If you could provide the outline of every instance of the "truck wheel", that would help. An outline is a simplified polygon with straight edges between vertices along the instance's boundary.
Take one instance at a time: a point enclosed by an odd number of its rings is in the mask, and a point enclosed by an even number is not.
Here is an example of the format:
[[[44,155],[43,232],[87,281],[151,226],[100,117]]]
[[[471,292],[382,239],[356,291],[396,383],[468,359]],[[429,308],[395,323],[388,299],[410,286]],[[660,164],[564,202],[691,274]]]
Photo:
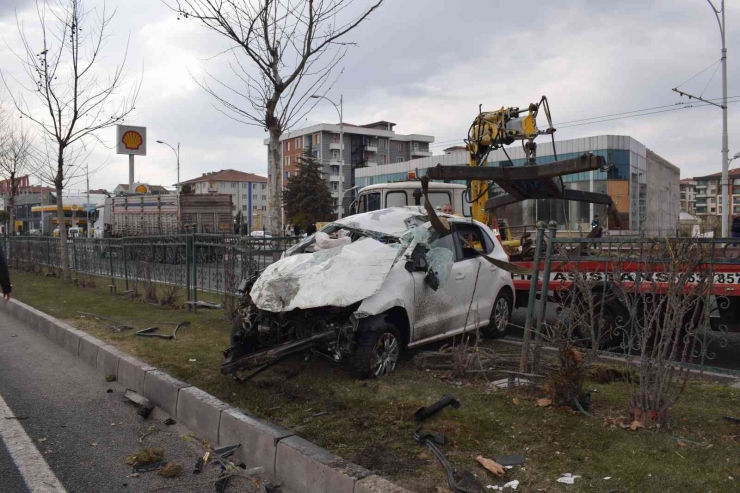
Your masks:
[[[512,309],[512,303],[510,294],[506,290],[501,290],[497,296],[493,307],[489,325],[481,329],[481,333],[486,337],[495,339],[499,338],[503,338],[506,334],[511,317]]]
[[[352,373],[356,378],[363,379],[373,376],[380,377],[388,374],[395,370],[400,357],[402,341],[398,330],[391,324],[385,322],[378,326],[361,331],[358,335],[357,347],[352,362]]]

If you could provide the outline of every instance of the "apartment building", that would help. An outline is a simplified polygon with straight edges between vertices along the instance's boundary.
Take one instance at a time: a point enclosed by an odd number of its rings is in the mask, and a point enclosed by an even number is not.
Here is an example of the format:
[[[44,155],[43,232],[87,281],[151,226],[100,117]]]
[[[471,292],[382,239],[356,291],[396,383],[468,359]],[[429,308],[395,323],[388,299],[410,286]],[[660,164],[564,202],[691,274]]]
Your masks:
[[[697,181],[691,177],[680,181],[680,193],[679,197],[680,201],[680,211],[688,214],[695,215],[696,189]]]
[[[722,199],[722,189],[720,184],[721,176],[721,171],[715,174],[699,177],[692,178],[696,183],[695,208],[695,215],[701,219],[705,227],[716,227],[721,226],[721,216],[723,208]],[[740,214],[740,169],[729,169],[729,176],[728,189],[731,206],[730,215],[736,215]]]
[[[181,186],[189,185],[193,194],[228,194],[232,195],[233,215],[235,219],[240,210],[244,224],[248,225],[249,229],[260,229],[264,226],[267,213],[268,203],[267,178],[262,176],[230,169],[220,171],[203,173],[201,177],[181,182]]]
[[[340,143],[340,125],[324,123],[285,133],[281,138],[281,152],[283,183],[291,176],[295,174],[297,159],[307,151],[321,162],[325,178],[328,182],[337,211],[339,213],[339,184],[341,179],[343,186],[343,213],[347,211],[354,195],[349,190],[354,186],[356,169],[386,165],[390,163],[403,162],[419,158],[432,156],[429,145],[434,142],[434,136],[415,134],[397,134],[394,129],[396,124],[388,121],[380,121],[364,125],[343,124],[344,143]],[[340,178],[340,162],[344,163],[342,176]],[[269,163],[271,159],[268,146],[267,153]],[[270,139],[265,139],[264,143],[267,147]]]

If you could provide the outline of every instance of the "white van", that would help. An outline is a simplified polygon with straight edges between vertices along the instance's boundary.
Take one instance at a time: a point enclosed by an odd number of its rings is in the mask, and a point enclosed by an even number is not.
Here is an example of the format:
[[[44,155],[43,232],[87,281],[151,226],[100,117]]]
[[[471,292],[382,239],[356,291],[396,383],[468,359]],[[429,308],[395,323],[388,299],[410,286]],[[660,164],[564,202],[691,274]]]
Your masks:
[[[357,198],[350,207],[350,215],[373,211],[393,207],[423,205],[423,196],[421,192],[421,181],[410,181],[369,185],[359,190]],[[470,217],[470,205],[467,200],[466,185],[434,182],[429,182],[429,200],[434,208],[441,211],[447,206],[451,206],[452,214]]]

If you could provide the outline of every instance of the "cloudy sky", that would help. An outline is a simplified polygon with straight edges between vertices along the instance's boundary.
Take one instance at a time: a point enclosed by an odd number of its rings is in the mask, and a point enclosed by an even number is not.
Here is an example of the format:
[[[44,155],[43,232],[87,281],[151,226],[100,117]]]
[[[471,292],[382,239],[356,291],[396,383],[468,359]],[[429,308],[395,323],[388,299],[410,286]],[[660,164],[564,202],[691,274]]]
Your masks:
[[[720,59],[720,38],[716,20],[706,0],[571,0],[563,1],[433,0],[386,0],[386,4],[350,36],[359,45],[350,49],[340,66],[345,70],[328,95],[337,99],[343,93],[345,121],[358,124],[384,119],[397,123],[397,132],[435,135],[435,154],[463,138],[481,103],[485,110],[537,101],[544,93],[549,99],[559,140],[602,134],[630,135],[681,168],[682,177],[706,174],[721,170],[721,109],[714,107],[697,107],[594,123],[579,120],[648,108],[673,109],[682,99],[670,90]],[[230,81],[227,57],[212,57],[230,45],[192,20],[179,20],[160,0],[107,0],[107,7],[117,9],[100,69],[111,71],[121,59],[128,39],[127,65],[129,81],[143,80],[136,112],[126,123],[148,126],[149,155],[137,159],[137,178],[149,183],[170,185],[177,181],[173,151],[153,141],[181,142],[181,176],[184,181],[203,172],[231,168],[266,175],[265,133],[261,129],[236,123],[214,109],[212,100],[192,78],[202,80],[206,71]],[[33,40],[38,25],[34,0],[0,0],[0,70],[23,81],[22,67],[12,51],[22,51],[16,23],[16,14]],[[90,168],[107,165],[91,179],[91,187],[112,188],[127,181],[127,160],[99,143],[90,157]],[[729,96],[740,96],[740,4],[727,2]],[[720,72],[711,68],[681,88],[713,99],[721,96]],[[335,110],[326,102],[317,106],[298,127],[321,122],[337,122]],[[733,133],[740,132],[740,105],[729,104],[730,155],[740,150]],[[113,145],[113,128],[100,133],[104,144]],[[103,0],[87,0],[87,6],[99,8]],[[18,90],[10,78],[14,93]]]

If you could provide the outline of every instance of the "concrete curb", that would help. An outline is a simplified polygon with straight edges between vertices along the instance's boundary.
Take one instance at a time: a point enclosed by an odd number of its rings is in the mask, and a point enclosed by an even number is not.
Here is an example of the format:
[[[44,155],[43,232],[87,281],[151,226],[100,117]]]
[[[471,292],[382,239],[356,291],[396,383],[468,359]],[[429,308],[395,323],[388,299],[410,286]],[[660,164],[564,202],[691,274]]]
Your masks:
[[[265,474],[296,493],[411,493],[357,465],[347,461],[316,445],[295,435],[292,431],[246,414],[228,405],[200,389],[178,380],[98,339],[28,305],[13,299],[8,302],[0,302],[0,310],[25,323],[102,373],[115,375],[120,383],[142,395],[213,445],[243,444],[237,456],[250,467],[263,466]]]

